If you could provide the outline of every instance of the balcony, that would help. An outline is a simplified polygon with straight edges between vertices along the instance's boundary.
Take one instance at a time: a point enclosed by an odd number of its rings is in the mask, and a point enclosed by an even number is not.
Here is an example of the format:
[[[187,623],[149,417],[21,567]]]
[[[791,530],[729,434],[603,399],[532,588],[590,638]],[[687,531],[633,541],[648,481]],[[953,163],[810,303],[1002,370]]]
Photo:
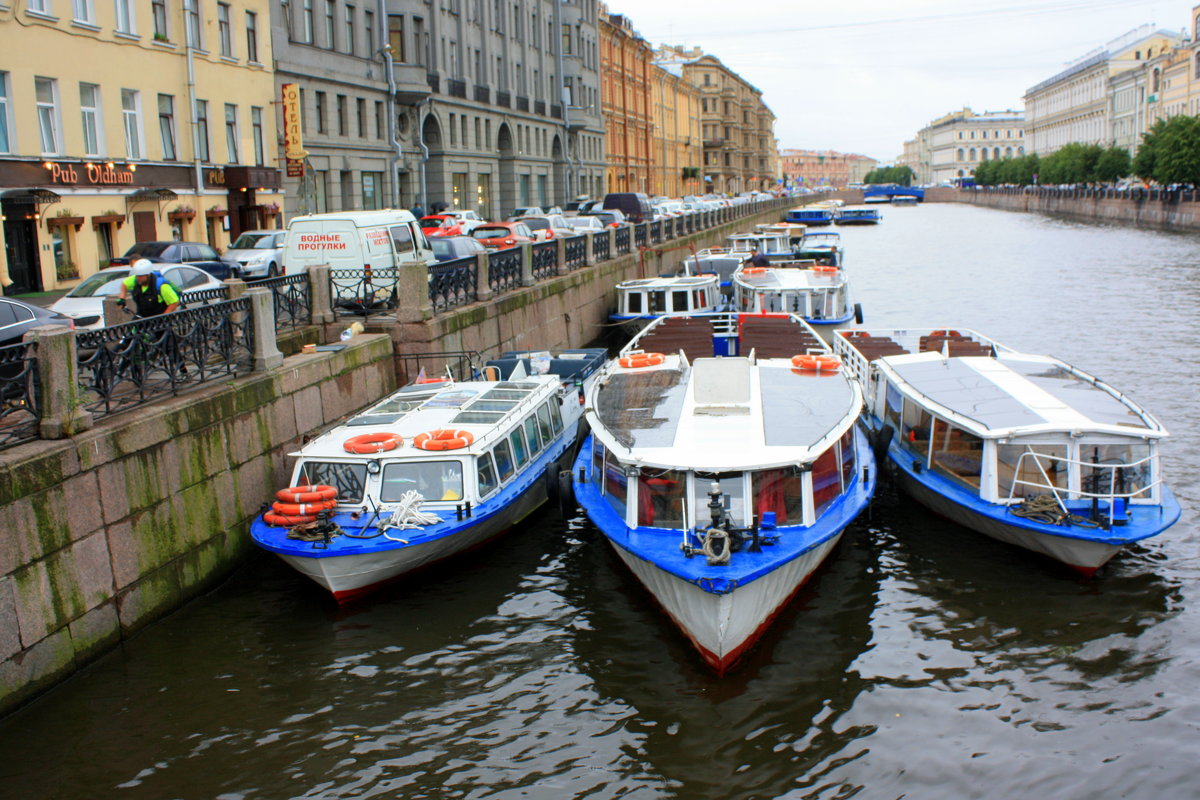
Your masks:
[[[474,101],[482,103],[490,103],[491,99],[491,93],[489,87],[478,85],[474,85]]]
[[[413,104],[419,102],[429,96],[431,88],[424,66],[414,65],[393,63],[393,73],[396,90],[395,99],[402,104]]]
[[[528,97],[518,96],[515,98],[516,102],[516,110],[528,113],[530,106]]]
[[[724,145],[726,140],[723,138],[714,138],[712,139],[705,139],[703,142],[703,147],[713,149],[719,148]]]
[[[550,116],[554,118],[561,119],[563,118],[563,114],[561,106],[555,104],[550,106]]]
[[[511,96],[509,92],[505,91],[497,91],[496,96],[496,105],[504,107],[511,107]]]
[[[447,93],[451,96],[466,99],[467,95],[466,84],[464,81],[456,79],[447,79]]]
[[[534,102],[534,113],[538,115],[544,116],[546,113],[546,102],[539,100]]]
[[[427,73],[427,81],[431,91],[435,93],[440,93],[440,79],[438,75],[434,73]]]

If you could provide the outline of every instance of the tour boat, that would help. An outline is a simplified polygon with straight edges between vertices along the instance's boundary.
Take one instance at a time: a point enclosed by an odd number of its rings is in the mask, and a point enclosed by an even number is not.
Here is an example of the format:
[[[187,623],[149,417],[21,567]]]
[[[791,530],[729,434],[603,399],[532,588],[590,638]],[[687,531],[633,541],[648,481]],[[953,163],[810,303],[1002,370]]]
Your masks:
[[[331,592],[338,602],[345,602],[445,558],[473,548],[506,531],[544,503],[557,490],[559,469],[570,464],[579,429],[583,394],[606,359],[605,349],[582,349],[558,353],[506,353],[469,381],[423,377],[313,440],[297,452],[291,487],[278,492],[272,508],[251,524],[252,539]]]
[[[805,225],[785,222],[777,223],[760,223],[755,226],[755,230],[760,233],[781,234],[787,236],[792,249],[800,245],[806,233],[807,229]]]
[[[822,205],[810,205],[788,210],[785,215],[785,222],[802,224],[811,227],[829,225],[833,223],[835,211],[833,207]]]
[[[917,329],[838,331],[833,348],[863,385],[876,456],[888,460],[900,486],[928,508],[973,530],[1054,558],[1090,576],[1125,545],[1159,534],[1180,518],[1180,506],[1163,481],[1159,447],[1167,432],[1153,416],[1116,389],[1081,370],[1049,356],[1020,353],[969,329]]]
[[[683,316],[716,311],[722,308],[724,303],[719,276],[714,273],[691,275],[665,276],[624,281],[616,285],[617,304],[616,309],[610,316],[611,322],[621,324],[627,334],[632,336],[642,329],[647,322],[662,317]]]
[[[800,259],[813,259],[818,265],[844,267],[845,256],[841,244],[841,238],[839,232],[816,232],[806,234],[799,246],[794,249],[794,257]]]
[[[881,222],[882,216],[877,208],[866,206],[848,206],[837,210],[834,221],[838,225],[872,225]]]
[[[890,205],[897,206],[915,206],[919,204],[918,198],[911,195],[893,195],[890,199]]]
[[[617,554],[718,674],[726,673],[748,650],[833,549],[846,527],[867,506],[875,481],[874,461],[864,433],[855,424],[863,405],[859,385],[842,371],[816,332],[795,315],[718,315],[662,319],[648,326],[607,365],[587,393],[585,417],[591,431],[580,450],[570,481],[577,501]]]
[[[799,315],[809,324],[822,326],[845,324],[853,320],[862,323],[862,308],[851,300],[848,275],[841,267],[822,264],[811,259],[773,262],[767,267],[743,265],[733,276],[733,310],[744,313],[786,313]]]
[[[731,253],[748,257],[756,251],[766,256],[770,259],[788,259],[793,258],[796,247],[793,243],[791,234],[783,231],[761,231],[731,234],[726,239],[726,246]]]

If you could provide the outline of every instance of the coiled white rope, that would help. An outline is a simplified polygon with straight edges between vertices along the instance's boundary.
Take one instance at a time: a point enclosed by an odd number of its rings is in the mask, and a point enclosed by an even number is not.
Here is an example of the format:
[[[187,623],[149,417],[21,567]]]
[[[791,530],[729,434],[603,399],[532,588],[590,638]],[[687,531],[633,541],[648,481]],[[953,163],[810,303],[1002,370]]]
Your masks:
[[[381,527],[385,537],[391,540],[407,544],[407,540],[388,535],[387,530],[393,528],[400,530],[414,529],[441,522],[441,518],[437,514],[419,511],[419,507],[425,500],[416,490],[409,490],[402,495],[397,506],[389,518]]]
[[[731,556],[731,544],[729,535],[725,531],[715,528],[709,528],[705,533],[701,550],[706,557],[708,566],[715,566],[728,564]]]

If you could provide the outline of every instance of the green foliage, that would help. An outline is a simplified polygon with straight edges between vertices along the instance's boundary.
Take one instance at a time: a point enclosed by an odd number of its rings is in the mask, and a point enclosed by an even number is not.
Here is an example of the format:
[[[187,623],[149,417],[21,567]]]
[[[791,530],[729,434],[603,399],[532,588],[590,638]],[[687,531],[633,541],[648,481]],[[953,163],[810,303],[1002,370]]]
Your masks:
[[[1111,147],[1103,151],[1096,165],[1096,176],[1099,181],[1111,183],[1115,182],[1130,175],[1132,171],[1132,160],[1125,148]]]
[[[1167,120],[1159,119],[1143,137],[1143,141],[1133,162],[1133,171],[1140,177],[1166,185],[1177,183],[1200,184],[1200,117],[1178,116]]]
[[[864,184],[896,184],[902,186],[910,186],[914,177],[913,171],[909,166],[879,167],[869,172],[864,178]]]
[[[1043,158],[1035,154],[980,163],[974,172],[978,185],[1029,185],[1035,183],[1049,185],[1083,183],[1112,182],[1129,175],[1132,168],[1130,157],[1123,148],[1115,147],[1106,148],[1093,144],[1070,143],[1052,154]]]

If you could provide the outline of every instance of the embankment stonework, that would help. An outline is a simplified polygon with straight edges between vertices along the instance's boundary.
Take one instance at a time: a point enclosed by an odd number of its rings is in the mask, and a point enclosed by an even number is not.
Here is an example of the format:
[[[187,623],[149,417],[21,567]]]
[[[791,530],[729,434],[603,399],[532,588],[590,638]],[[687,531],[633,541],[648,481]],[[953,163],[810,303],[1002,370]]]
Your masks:
[[[1179,195],[1128,197],[1106,197],[1095,194],[1088,196],[1082,193],[1038,193],[960,190],[945,187],[927,190],[926,202],[957,202],[1010,211],[1045,214],[1079,220],[1161,229],[1187,231],[1200,231],[1200,202],[1182,200]]]
[[[225,577],[249,552],[248,524],[266,498],[288,480],[286,457],[306,435],[368,404],[395,386],[391,342],[387,336],[363,335],[341,351],[287,357],[282,367],[125,413],[69,440],[34,442],[7,450],[0,465],[0,714],[66,676],[147,623],[171,611]]]

